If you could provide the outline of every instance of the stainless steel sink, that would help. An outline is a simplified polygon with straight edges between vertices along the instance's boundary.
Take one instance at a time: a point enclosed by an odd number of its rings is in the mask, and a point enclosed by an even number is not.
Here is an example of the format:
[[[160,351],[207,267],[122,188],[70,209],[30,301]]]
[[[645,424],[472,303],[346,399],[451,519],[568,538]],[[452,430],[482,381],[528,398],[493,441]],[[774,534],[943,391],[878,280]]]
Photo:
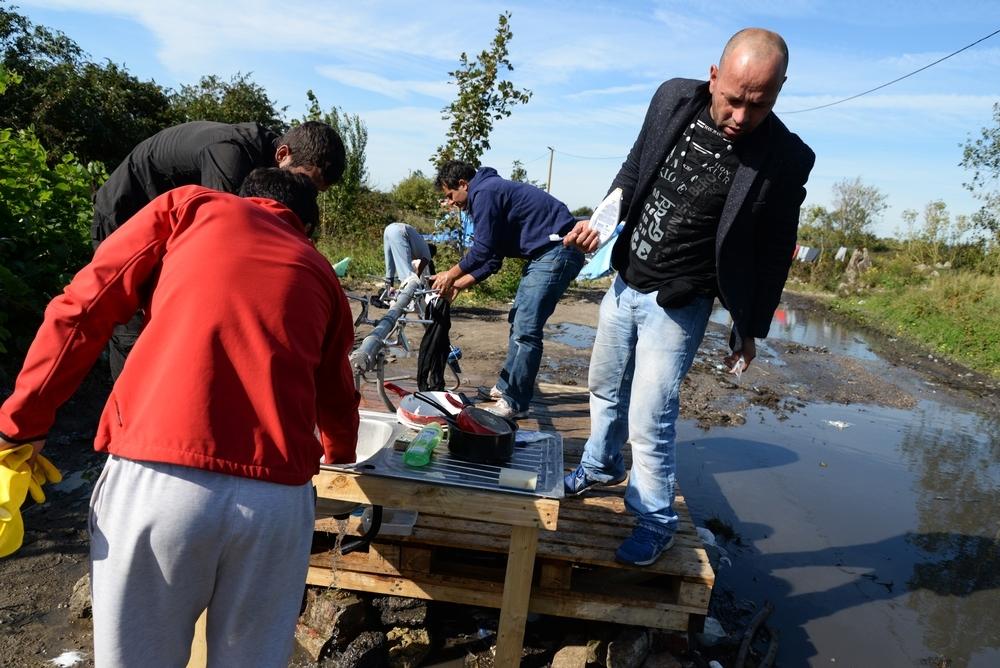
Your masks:
[[[380,454],[387,449],[392,449],[397,438],[407,430],[397,422],[396,414],[359,410],[360,419],[356,451],[356,461],[352,463],[329,465],[321,462],[321,468],[331,470],[354,471],[363,470],[380,459]]]
[[[550,498],[561,498],[563,494],[563,464],[562,439],[559,434],[520,430],[516,432],[514,454],[510,462],[500,466],[470,463],[451,456],[445,443],[437,449],[430,464],[419,468],[407,466],[403,460],[403,453],[393,448],[397,440],[407,444],[416,432],[398,423],[394,414],[361,410],[356,461],[348,464],[320,465],[324,469],[365,474],[439,484]],[[500,475],[503,468],[519,470],[537,474],[536,489],[528,490],[505,487],[500,484]]]

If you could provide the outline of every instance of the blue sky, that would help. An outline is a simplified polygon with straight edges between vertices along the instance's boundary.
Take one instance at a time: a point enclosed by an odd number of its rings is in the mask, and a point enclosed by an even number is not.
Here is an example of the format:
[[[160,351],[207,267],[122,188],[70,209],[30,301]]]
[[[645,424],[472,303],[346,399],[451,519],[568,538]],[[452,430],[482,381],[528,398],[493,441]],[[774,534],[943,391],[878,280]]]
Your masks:
[[[817,152],[806,203],[830,206],[832,184],[857,177],[887,193],[890,206],[875,231],[888,236],[901,228],[900,213],[907,208],[920,210],[932,199],[944,199],[952,214],[972,213],[979,206],[961,184],[970,177],[959,165],[962,142],[992,122],[992,105],[1000,100],[1000,35],[909,79],[859,99],[816,112],[790,113],[846,97],[902,76],[1000,28],[1000,1],[956,0],[949,2],[870,0],[866,2],[809,0],[596,2],[529,0],[522,2],[401,2],[156,0],[20,0],[16,6],[34,22],[64,31],[94,57],[124,64],[133,74],[172,87],[195,82],[201,75],[249,72],[293,118],[306,110],[306,89],[313,89],[324,107],[335,105],[361,116],[369,130],[368,161],[371,186],[386,190],[416,168],[431,174],[430,157],[444,138],[446,124],[439,111],[455,96],[446,72],[456,68],[460,52],[477,53],[491,41],[500,11],[512,12],[511,79],[534,92],[530,102],[496,125],[484,162],[507,176],[514,160],[523,161],[531,179],[546,181],[550,146],[555,148],[551,192],[573,208],[598,204],[638,132],[650,96],[661,81],[675,76],[705,78],[729,35],[745,26],[762,26],[782,32],[792,53],[788,79],[774,111]]]

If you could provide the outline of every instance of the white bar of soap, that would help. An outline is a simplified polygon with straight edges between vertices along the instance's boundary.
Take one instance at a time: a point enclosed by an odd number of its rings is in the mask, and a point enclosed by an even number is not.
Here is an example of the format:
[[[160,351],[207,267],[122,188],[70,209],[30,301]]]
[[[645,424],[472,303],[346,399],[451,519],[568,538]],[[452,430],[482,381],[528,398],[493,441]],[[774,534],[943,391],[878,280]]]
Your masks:
[[[499,478],[499,486],[520,489],[532,491],[536,489],[537,483],[537,473],[523,470],[507,468],[501,468]]]

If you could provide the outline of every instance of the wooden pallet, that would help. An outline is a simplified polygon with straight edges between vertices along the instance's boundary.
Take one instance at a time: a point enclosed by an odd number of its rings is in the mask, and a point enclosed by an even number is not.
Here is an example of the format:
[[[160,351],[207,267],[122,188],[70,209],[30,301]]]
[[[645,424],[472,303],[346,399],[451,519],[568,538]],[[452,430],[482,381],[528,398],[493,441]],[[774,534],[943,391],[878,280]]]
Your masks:
[[[634,518],[624,509],[622,485],[587,497],[561,500],[557,530],[540,532],[529,604],[531,612],[682,631],[701,628],[715,578],[682,496],[678,495],[676,507],[682,521],[673,546],[654,565],[643,568],[627,567],[613,561],[614,550],[631,531]],[[318,520],[316,538],[307,581],[311,584],[472,605],[500,608],[503,598],[503,585],[512,528],[506,525],[421,512],[410,537],[380,536],[368,554],[356,553],[334,559],[331,548],[336,523],[329,519]]]

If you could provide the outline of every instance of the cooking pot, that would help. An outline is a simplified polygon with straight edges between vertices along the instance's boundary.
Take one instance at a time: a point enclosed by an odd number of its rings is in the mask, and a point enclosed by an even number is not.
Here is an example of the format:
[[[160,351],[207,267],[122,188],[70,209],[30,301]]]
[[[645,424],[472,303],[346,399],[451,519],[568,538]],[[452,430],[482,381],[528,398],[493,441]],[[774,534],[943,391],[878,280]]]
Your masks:
[[[465,405],[457,415],[452,415],[446,408],[424,393],[416,392],[414,396],[436,408],[440,411],[448,426],[448,447],[450,454],[459,459],[476,463],[491,464],[503,464],[509,461],[513,455],[517,426],[516,422],[472,405]]]

